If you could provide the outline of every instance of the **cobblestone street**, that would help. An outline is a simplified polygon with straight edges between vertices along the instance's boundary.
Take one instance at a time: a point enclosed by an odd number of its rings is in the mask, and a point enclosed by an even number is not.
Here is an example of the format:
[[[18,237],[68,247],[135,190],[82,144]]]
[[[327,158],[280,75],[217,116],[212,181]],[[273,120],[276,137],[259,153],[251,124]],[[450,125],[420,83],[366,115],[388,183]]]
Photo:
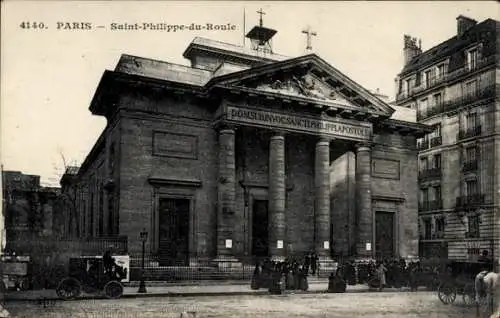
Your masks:
[[[379,293],[316,294],[272,296],[266,295],[210,297],[159,297],[113,300],[86,300],[49,303],[46,308],[36,302],[18,301],[9,302],[5,306],[13,317],[180,317],[181,312],[196,312],[196,317],[323,317],[342,318],[347,317],[394,318],[398,317],[455,318],[474,317],[474,309],[458,305],[443,305],[438,299],[435,293],[429,292],[408,293],[404,292],[385,292]]]

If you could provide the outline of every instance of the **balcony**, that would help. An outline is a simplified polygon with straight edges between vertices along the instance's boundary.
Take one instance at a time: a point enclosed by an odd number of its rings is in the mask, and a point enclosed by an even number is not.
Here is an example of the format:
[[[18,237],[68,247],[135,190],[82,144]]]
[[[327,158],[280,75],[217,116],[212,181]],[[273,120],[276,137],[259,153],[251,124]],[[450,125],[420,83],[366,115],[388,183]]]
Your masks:
[[[472,104],[480,100],[488,98],[494,98],[496,93],[496,85],[492,84],[482,89],[480,89],[475,92],[456,97],[445,102],[444,105],[444,111],[450,111],[455,110],[462,106]]]
[[[497,61],[498,55],[493,55],[484,58],[474,63],[465,63],[462,67],[452,71],[446,74],[420,82],[419,85],[414,87],[409,90],[400,92],[396,98],[397,101],[401,101],[432,88],[444,82],[451,81],[458,78],[463,75],[465,75],[480,69],[488,65],[493,64]]]
[[[443,104],[438,104],[431,106],[424,112],[418,112],[417,115],[417,120],[423,120],[433,116],[439,114],[443,112],[444,108]]]
[[[471,161],[464,162],[462,167],[462,171],[464,172],[468,172],[477,170],[478,168],[478,161],[476,160],[469,160]]]
[[[429,143],[429,141],[427,140],[425,140],[419,143],[417,143],[417,149],[418,151],[422,151],[430,148]]]
[[[433,137],[430,141],[430,147],[433,148],[431,147],[436,147],[442,145],[442,137],[440,136],[438,137]]]
[[[439,179],[441,176],[441,168],[431,168],[429,169],[425,169],[419,172],[419,173],[418,177],[419,181],[423,181],[433,179]]]
[[[420,212],[429,211],[439,210],[442,209],[442,200],[434,200],[432,201],[427,201],[419,202],[419,210]]]
[[[465,74],[478,70],[487,65],[495,63],[497,59],[497,55],[490,55],[492,56],[485,57],[473,63],[465,63],[464,66],[449,73],[448,72],[448,77],[449,79],[453,79]]]
[[[482,128],[479,124],[478,126],[471,128],[459,131],[457,139],[459,140],[466,139],[474,137],[480,136],[482,132]]]
[[[471,209],[483,204],[484,204],[484,195],[482,194],[475,194],[477,195],[473,195],[461,196],[456,198],[456,202],[455,209],[458,210],[467,209]]]

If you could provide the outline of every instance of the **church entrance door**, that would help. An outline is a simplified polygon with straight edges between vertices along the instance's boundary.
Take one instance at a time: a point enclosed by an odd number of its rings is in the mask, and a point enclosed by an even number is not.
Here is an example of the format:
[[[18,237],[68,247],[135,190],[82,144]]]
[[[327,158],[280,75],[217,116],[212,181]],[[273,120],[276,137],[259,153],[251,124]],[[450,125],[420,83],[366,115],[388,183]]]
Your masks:
[[[255,200],[253,203],[252,226],[252,255],[255,257],[267,257],[269,254],[269,246],[268,213],[268,200]]]
[[[394,213],[390,212],[376,212],[375,229],[376,242],[375,243],[375,250],[377,259],[385,259],[394,258]]]
[[[169,199],[160,199],[159,204],[159,264],[161,266],[188,266],[189,262],[189,222],[190,200],[186,199]]]

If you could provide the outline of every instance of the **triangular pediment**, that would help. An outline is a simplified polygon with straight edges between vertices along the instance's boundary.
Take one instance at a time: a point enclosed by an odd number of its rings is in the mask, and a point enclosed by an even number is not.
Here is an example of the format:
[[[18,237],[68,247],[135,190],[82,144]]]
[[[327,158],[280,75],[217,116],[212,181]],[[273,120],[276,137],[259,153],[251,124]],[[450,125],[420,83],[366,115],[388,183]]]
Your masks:
[[[207,87],[222,87],[235,90],[242,90],[256,94],[271,95],[278,98],[306,100],[313,104],[318,104],[355,111],[371,113],[388,117],[393,113],[394,109],[367,90],[327,63],[316,55],[312,54],[306,56],[268,64],[237,72],[215,77],[207,83]]]

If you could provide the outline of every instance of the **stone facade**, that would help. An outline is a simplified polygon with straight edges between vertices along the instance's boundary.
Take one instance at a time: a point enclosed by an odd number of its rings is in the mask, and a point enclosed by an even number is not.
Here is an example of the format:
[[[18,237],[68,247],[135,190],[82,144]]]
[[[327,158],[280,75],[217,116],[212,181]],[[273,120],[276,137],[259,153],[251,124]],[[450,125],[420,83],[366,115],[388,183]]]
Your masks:
[[[107,117],[109,123],[79,171],[74,183],[77,189],[86,189],[78,205],[81,235],[128,235],[129,254],[138,255],[141,248],[139,232],[144,229],[148,231],[147,249],[161,264],[186,265],[202,260],[232,259],[242,261],[253,256],[268,256],[278,259],[313,252],[326,259],[348,256],[362,257],[416,257],[418,247],[416,138],[429,130],[427,126],[391,118],[398,112],[315,55],[292,58],[246,51],[238,47],[195,38],[184,54],[196,68],[123,55],[115,71],[105,71],[90,108],[94,114]],[[104,203],[100,205],[89,197],[90,184]]]
[[[52,187],[44,187],[40,185],[40,176],[36,175],[29,175],[16,171],[2,171],[3,209],[5,220],[6,241],[5,247],[6,251],[10,252],[15,251],[19,254],[19,245],[16,243],[49,238],[58,234],[59,230],[58,226],[58,212],[60,208],[58,201],[60,189]]]
[[[418,140],[419,156],[419,210],[421,255],[425,257],[444,257],[456,260],[476,260],[482,251],[487,250],[490,256],[498,258],[499,250],[493,247],[499,238],[498,222],[500,195],[500,184],[499,180],[500,160],[498,145],[500,126],[500,112],[498,98],[499,75],[498,38],[499,22],[491,19],[478,23],[474,20],[460,16],[457,20],[457,36],[442,43],[424,52],[418,51],[414,59],[409,60],[397,78],[398,92],[397,105],[416,109],[419,122],[434,127],[434,132]]]

